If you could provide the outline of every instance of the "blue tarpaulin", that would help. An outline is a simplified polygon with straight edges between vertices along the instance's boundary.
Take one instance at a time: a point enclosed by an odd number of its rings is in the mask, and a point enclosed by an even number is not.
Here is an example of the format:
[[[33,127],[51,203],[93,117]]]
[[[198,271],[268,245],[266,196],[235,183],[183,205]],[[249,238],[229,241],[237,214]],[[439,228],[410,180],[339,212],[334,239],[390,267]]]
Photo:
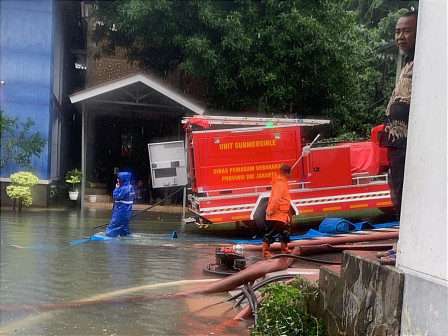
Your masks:
[[[321,223],[319,226],[319,232],[324,233],[336,234],[341,233],[347,233],[356,230],[356,227],[350,222],[349,221],[342,218],[325,218]]]

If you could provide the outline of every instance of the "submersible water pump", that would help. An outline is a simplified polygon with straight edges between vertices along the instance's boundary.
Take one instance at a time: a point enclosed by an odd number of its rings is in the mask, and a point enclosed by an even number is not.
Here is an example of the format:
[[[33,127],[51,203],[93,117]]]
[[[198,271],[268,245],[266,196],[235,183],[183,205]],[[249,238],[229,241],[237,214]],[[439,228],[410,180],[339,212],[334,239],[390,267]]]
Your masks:
[[[235,245],[232,247],[217,247],[215,251],[215,264],[210,264],[204,268],[204,272],[221,275],[227,276],[235,273],[246,268],[246,261],[243,252],[243,245]]]

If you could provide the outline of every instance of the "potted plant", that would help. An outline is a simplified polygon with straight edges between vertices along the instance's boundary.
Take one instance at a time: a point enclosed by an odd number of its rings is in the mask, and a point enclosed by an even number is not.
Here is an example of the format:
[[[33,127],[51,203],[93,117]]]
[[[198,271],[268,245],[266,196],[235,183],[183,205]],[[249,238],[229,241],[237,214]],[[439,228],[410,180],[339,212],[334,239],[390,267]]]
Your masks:
[[[71,184],[71,189],[69,192],[69,196],[70,200],[77,200],[79,195],[79,190],[77,189],[77,185],[81,182],[82,178],[82,172],[75,168],[75,169],[68,171],[66,175],[66,182],[70,184]]]
[[[94,194],[90,194],[89,196],[88,194],[88,198],[89,202],[96,202],[97,197],[98,196]],[[94,182],[88,182],[89,188],[94,188],[98,185]]]

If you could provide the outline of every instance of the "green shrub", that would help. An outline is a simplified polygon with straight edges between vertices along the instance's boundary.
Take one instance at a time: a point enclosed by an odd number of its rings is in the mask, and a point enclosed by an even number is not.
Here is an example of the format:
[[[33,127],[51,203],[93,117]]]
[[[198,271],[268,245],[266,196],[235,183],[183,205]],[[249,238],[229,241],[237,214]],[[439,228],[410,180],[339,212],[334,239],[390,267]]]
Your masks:
[[[14,211],[15,209],[15,205],[17,200],[19,200],[19,212],[21,209],[22,204],[29,206],[32,204],[31,190],[30,187],[38,183],[38,178],[29,172],[18,172],[10,175],[11,185],[7,186],[6,190],[7,194],[10,198],[14,200]]]
[[[60,193],[59,189],[57,185],[52,184],[50,185],[49,196],[49,200],[51,204],[57,204],[60,200]]]
[[[75,169],[68,171],[66,175],[66,182],[71,184],[72,185],[71,189],[72,191],[76,191],[76,186],[81,182],[83,174],[82,173],[82,172],[75,168]]]
[[[252,329],[251,335],[264,336],[289,336],[304,335],[308,336],[315,335],[324,335],[324,327],[317,319],[308,313],[307,308],[307,301],[317,298],[317,292],[307,281],[300,277],[294,279],[291,285],[287,285],[283,282],[278,282],[267,285],[262,292],[263,299],[262,304],[258,312],[258,319],[257,324]]]
[[[87,182],[90,188],[96,188],[97,184],[96,182],[89,181]]]

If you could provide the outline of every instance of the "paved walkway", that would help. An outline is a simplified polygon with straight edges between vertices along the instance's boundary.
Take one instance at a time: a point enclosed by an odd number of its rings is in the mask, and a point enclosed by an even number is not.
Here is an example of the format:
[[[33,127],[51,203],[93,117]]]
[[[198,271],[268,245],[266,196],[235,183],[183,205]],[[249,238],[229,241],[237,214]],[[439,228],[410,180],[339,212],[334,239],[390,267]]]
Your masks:
[[[153,212],[157,212],[178,213],[182,213],[183,209],[182,205],[172,205],[170,204],[153,206],[149,204],[133,204],[132,210],[143,210],[152,207],[151,210]],[[85,208],[90,209],[112,210],[113,206],[113,202],[90,202],[86,201],[84,204]],[[185,211],[188,215],[188,208],[186,208]]]
[[[133,212],[148,209],[150,206],[149,212],[176,214],[183,214],[183,209],[182,205],[173,205],[169,204],[165,205],[159,205],[153,206],[149,204],[133,204]],[[27,212],[31,211],[64,211],[68,209],[73,209],[77,207],[73,204],[73,206],[69,204],[60,204],[62,205],[57,205],[45,207],[34,206],[28,207],[24,206],[22,210]],[[113,206],[113,202],[93,202],[85,201],[84,205],[86,210],[87,209],[107,210],[112,211]],[[12,211],[12,205],[1,204],[0,211]],[[186,207],[185,211],[186,217],[191,216],[192,214]]]

